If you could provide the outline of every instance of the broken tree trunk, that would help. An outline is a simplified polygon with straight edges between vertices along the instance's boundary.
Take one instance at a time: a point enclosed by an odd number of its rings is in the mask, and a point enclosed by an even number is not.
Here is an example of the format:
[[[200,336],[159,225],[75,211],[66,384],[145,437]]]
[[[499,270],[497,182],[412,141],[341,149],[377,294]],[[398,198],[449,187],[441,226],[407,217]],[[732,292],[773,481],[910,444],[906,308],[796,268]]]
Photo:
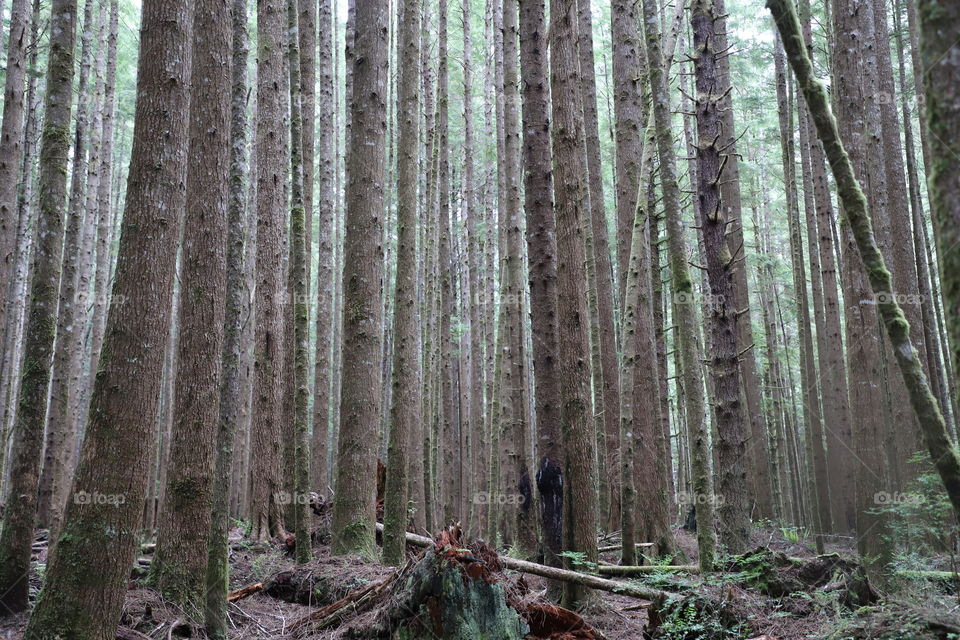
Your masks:
[[[563,581],[591,588],[657,602],[663,601],[676,596],[669,592],[633,584],[624,583],[578,572],[548,566],[504,556],[499,556],[499,562],[504,568],[540,576],[549,579]],[[422,547],[432,547],[437,543],[431,538],[407,532],[406,537],[407,543]],[[377,530],[382,530],[382,525],[377,523]]]

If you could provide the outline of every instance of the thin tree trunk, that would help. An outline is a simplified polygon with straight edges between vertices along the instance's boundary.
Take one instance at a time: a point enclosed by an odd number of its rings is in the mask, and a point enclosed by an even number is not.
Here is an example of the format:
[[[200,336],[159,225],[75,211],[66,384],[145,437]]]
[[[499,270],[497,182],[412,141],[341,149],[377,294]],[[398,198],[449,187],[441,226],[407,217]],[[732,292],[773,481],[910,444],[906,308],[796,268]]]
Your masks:
[[[333,327],[334,243],[336,208],[336,141],[334,88],[333,47],[334,24],[331,0],[321,0],[317,20],[319,27],[319,52],[318,56],[319,84],[317,109],[319,137],[317,147],[319,162],[317,181],[319,186],[318,215],[319,222],[318,233],[316,340],[316,346],[312,452],[313,460],[312,485],[322,495],[329,495],[330,476],[329,471],[331,400],[331,372]]]
[[[229,145],[229,188],[227,206],[226,268],[223,348],[221,359],[222,367],[218,404],[218,415],[211,519],[205,579],[206,595],[204,614],[205,631],[212,640],[227,640],[227,605],[226,596],[229,586],[228,544],[230,483],[231,469],[236,462],[234,442],[245,404],[241,371],[244,323],[249,321],[249,314],[244,315],[246,292],[244,263],[248,224],[246,189],[248,178],[248,128],[247,119],[248,93],[247,70],[249,51],[247,0],[234,0],[231,4],[231,71]]]
[[[6,55],[6,73],[2,121],[0,128],[0,282],[9,283],[16,260],[17,211],[18,178],[20,174],[23,148],[25,78],[27,65],[28,31],[31,23],[39,20],[38,15],[31,21],[31,9],[29,0],[13,0],[11,5],[9,37]],[[7,302],[5,296],[0,305],[0,330],[7,326],[6,315]],[[4,364],[13,355],[4,351],[0,360]]]
[[[64,217],[67,193],[67,165],[70,148],[70,128],[76,21],[76,0],[54,0],[51,6],[51,32],[44,114],[41,139],[37,241],[28,317],[25,328],[25,356],[19,372],[21,383],[11,452],[12,458],[10,493],[19,498],[6,504],[0,536],[0,607],[12,613],[27,608],[29,586],[28,579],[43,442],[43,429],[56,333],[57,298],[63,252]]]
[[[420,443],[412,441],[413,424],[420,419],[422,412],[419,340],[419,294],[417,241],[418,223],[417,198],[420,107],[418,66],[420,54],[421,0],[404,0],[400,25],[398,122],[397,215],[398,232],[396,302],[394,319],[393,387],[385,501],[383,543],[385,564],[400,565],[405,557],[405,534],[409,517],[408,490],[409,453],[415,455]]]
[[[695,304],[684,244],[670,122],[670,108],[664,59],[662,52],[656,8],[652,0],[644,0],[644,25],[647,47],[654,120],[657,132],[657,146],[660,162],[661,185],[663,193],[672,284],[675,301],[678,306]],[[705,572],[712,570],[715,550],[712,484],[710,479],[707,433],[704,423],[703,385],[698,351],[694,313],[675,311],[677,330],[677,345],[682,371],[686,414],[689,434],[692,482],[698,527],[697,532],[700,568]]]

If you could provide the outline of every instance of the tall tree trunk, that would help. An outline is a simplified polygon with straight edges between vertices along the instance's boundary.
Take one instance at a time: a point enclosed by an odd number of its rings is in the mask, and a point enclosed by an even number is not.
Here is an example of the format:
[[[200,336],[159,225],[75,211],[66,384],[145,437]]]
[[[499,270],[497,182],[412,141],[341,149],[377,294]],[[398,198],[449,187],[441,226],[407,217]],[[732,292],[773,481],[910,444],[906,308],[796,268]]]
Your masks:
[[[31,20],[31,9],[29,0],[13,0],[10,13],[2,123],[0,127],[0,282],[6,283],[10,281],[16,259],[17,215],[17,190],[23,152],[24,106],[25,81],[27,62],[27,51],[30,44],[28,30]],[[6,326],[6,297],[0,303],[0,331]],[[11,354],[3,352],[0,362],[6,363]]]
[[[244,405],[242,377],[243,326],[249,317],[244,315],[246,295],[244,265],[249,220],[246,193],[248,175],[248,126],[247,121],[248,93],[247,70],[249,51],[248,0],[234,0],[231,4],[231,55],[229,191],[227,205],[227,229],[224,328],[219,396],[211,523],[205,579],[206,597],[204,613],[205,631],[212,640],[227,640],[227,594],[229,583],[228,545],[230,481],[235,451],[234,442],[238,424],[242,420]]]
[[[500,360],[497,376],[499,386],[500,406],[492,409],[499,412],[499,439],[500,479],[498,493],[490,499],[504,514],[501,524],[505,541],[516,545],[524,553],[532,552],[536,548],[535,527],[532,511],[532,496],[528,462],[530,456],[526,401],[523,300],[524,294],[522,216],[520,185],[521,148],[520,144],[518,68],[518,0],[503,0],[503,153],[504,201],[500,203],[501,265],[501,283],[497,356]]]
[[[927,165],[928,175],[927,179],[935,234],[938,240],[944,311],[952,353],[953,371],[960,370],[960,276],[960,227],[957,223],[960,210],[960,180],[951,166],[950,158],[956,155],[960,128],[960,104],[955,89],[960,70],[955,50],[957,45],[951,39],[950,34],[960,22],[960,8],[954,5],[936,5],[928,0],[920,0],[917,5],[921,32],[920,49],[927,95],[924,114],[930,133],[931,164]],[[935,457],[938,468],[942,468],[940,461]],[[926,444],[931,447],[929,435]]]
[[[386,88],[387,76],[386,3],[382,0],[356,0],[356,38],[352,63],[354,90],[351,99],[351,126],[348,166],[346,228],[344,252],[343,349],[341,372],[343,377],[336,491],[333,515],[333,552],[339,554],[372,550],[374,543],[376,444],[381,411],[379,390],[382,329],[380,298],[383,265],[381,239],[384,208]]]
[[[540,499],[540,523],[544,561],[551,566],[558,566],[562,548],[563,485],[561,449],[559,383],[556,355],[558,351],[557,242],[553,203],[553,186],[550,141],[550,98],[548,81],[545,2],[541,0],[523,0],[520,9],[520,47],[523,94],[524,189],[528,247],[533,361],[536,384],[534,396],[537,429],[536,448],[539,459],[536,478]]]
[[[314,164],[316,141],[316,94],[318,59],[317,58],[318,4],[317,0],[296,0],[298,15],[298,33],[299,62],[301,81],[302,141],[303,186],[304,213],[305,217],[306,275],[307,289],[309,294],[312,269],[312,259],[314,207],[314,188],[316,169]]]
[[[62,269],[59,284],[59,304],[57,310],[56,343],[51,374],[43,463],[38,494],[38,522],[42,527],[51,525],[51,509],[59,509],[59,505],[53,506],[53,484],[65,467],[68,443],[72,436],[72,422],[69,415],[72,393],[72,370],[77,366],[84,337],[79,321],[77,291],[80,262],[80,246],[85,225],[84,198],[87,158],[87,145],[89,109],[88,100],[93,40],[98,25],[94,23],[93,0],[88,0],[84,7],[75,123],[69,201],[66,216]]]
[[[696,185],[697,209],[705,253],[709,295],[706,305],[709,313],[711,354],[710,358],[715,398],[715,417],[718,436],[718,490],[723,499],[719,506],[720,540],[730,553],[744,553],[751,537],[745,461],[747,453],[737,337],[738,314],[733,271],[741,247],[730,248],[727,243],[727,219],[722,207],[720,184],[724,179],[725,150],[720,147],[722,127],[720,115],[725,90],[719,85],[718,58],[724,52],[717,49],[715,5],[707,0],[695,0],[691,6],[695,73],[697,137],[696,147],[697,167]]]
[[[178,320],[180,324],[170,460],[165,497],[161,510],[156,553],[151,568],[152,578],[165,597],[189,611],[203,611],[213,495],[221,371],[224,336],[227,254],[226,243],[230,169],[231,64],[232,60],[230,7],[219,0],[199,0],[194,12],[193,88],[190,100],[190,142],[187,176],[187,201],[181,275],[182,299]]]
[[[290,245],[289,263],[292,301],[293,331],[293,379],[290,386],[293,390],[293,465],[291,470],[293,478],[290,505],[296,539],[302,542],[296,546],[296,560],[299,565],[308,562],[311,556],[310,523],[308,512],[308,499],[310,468],[308,422],[309,381],[308,376],[309,354],[309,244],[305,209],[304,178],[304,133],[301,88],[298,11],[297,0],[288,0],[287,7],[288,29],[288,56],[291,154]],[[311,156],[313,144],[310,140]],[[313,91],[311,86],[311,103]]]
[[[583,554],[586,562],[595,562],[597,555],[596,530],[597,525],[596,466],[593,449],[596,438],[589,412],[589,372],[587,365],[588,317],[582,270],[586,259],[584,242],[588,221],[588,177],[582,104],[583,97],[577,43],[576,4],[570,0],[553,0],[550,10],[551,86],[553,127],[551,131],[554,173],[557,185],[564,185],[555,192],[557,228],[563,230],[557,237],[557,274],[558,296],[567,301],[559,314],[558,370],[560,374],[560,404],[561,432],[564,463],[563,541],[565,550]],[[565,607],[580,604],[588,598],[589,590],[571,583],[565,583],[563,597]],[[571,561],[568,556],[564,564],[569,568]]]
[[[24,636],[33,640],[62,636],[105,638],[114,636],[122,607],[130,569],[138,547],[150,447],[153,438],[164,348],[170,325],[170,307],[181,209],[185,206],[187,128],[182,126],[188,117],[191,70],[192,4],[182,0],[160,0],[143,5],[136,111],[126,208],[113,296],[126,304],[110,306],[106,337],[75,482],[75,499],[68,503],[62,533],[48,566],[46,579]]]
[[[257,198],[256,202],[257,220],[256,288],[257,294],[256,331],[254,353],[254,394],[251,431],[251,482],[248,515],[252,523],[251,538],[262,541],[283,531],[278,500],[282,488],[280,477],[282,418],[285,388],[282,381],[286,340],[294,338],[285,334],[285,309],[284,238],[288,231],[286,222],[287,196],[285,188],[288,169],[282,108],[287,87],[284,76],[284,43],[288,27],[285,1],[273,0],[257,4],[257,49],[258,70],[256,135]]]
[[[420,107],[418,66],[420,54],[421,0],[404,0],[400,27],[398,121],[397,214],[398,232],[396,302],[394,319],[393,380],[390,439],[388,455],[383,537],[384,563],[400,565],[405,557],[405,534],[409,517],[408,471],[410,454],[416,455],[420,443],[410,440],[414,423],[420,419],[422,411],[420,368],[418,298],[419,294],[417,240],[418,224],[417,198]]]
[[[333,47],[332,42],[334,31],[332,0],[321,0],[317,20],[319,27],[319,51],[317,60],[319,71],[319,84],[317,109],[319,137],[317,147],[319,162],[317,181],[319,186],[318,215],[317,303],[316,320],[316,346],[312,452],[313,460],[313,486],[322,495],[328,495],[330,482],[329,468],[331,408],[331,375],[333,326],[334,242],[336,206],[336,141],[334,88]]]
[[[43,442],[43,429],[56,333],[57,300],[63,253],[64,218],[67,192],[67,165],[70,148],[70,130],[76,22],[76,0],[54,0],[51,6],[51,32],[44,114],[41,139],[37,242],[28,316],[25,328],[25,356],[19,372],[21,383],[11,452],[12,458],[10,494],[19,498],[9,502],[4,513],[0,544],[0,606],[13,613],[27,608],[30,553],[36,516],[37,497]]]
[[[588,273],[595,291],[587,293],[596,295],[596,314],[600,372],[594,371],[594,380],[600,382],[599,390],[603,395],[601,416],[606,449],[605,456],[608,469],[619,469],[619,371],[614,313],[612,272],[603,188],[598,119],[591,8],[589,0],[580,0],[577,5],[578,19],[578,50],[582,88],[590,206],[588,210],[587,249]],[[607,526],[612,529],[619,527],[619,483],[617,474],[604,475],[608,482],[607,490],[608,512]]]
[[[666,222],[671,278],[675,302],[679,306],[695,304],[692,283],[689,273],[683,231],[670,121],[670,108],[665,64],[661,44],[656,6],[652,0],[643,0],[643,8],[654,120],[657,132],[657,143]],[[693,495],[698,525],[697,534],[701,571],[712,570],[715,550],[712,484],[710,479],[707,433],[704,421],[703,384],[698,351],[695,321],[692,313],[677,312],[675,319],[677,326],[677,348],[681,365],[690,452]]]

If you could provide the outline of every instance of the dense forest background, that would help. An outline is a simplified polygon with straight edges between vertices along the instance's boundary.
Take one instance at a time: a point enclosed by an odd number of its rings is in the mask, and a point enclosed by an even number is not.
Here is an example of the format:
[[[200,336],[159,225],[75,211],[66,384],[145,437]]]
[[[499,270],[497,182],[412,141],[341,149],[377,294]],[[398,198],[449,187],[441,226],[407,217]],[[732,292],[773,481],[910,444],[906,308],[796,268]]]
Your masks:
[[[129,583],[148,587],[214,638],[241,637],[227,602],[256,572],[239,564],[240,547],[276,562],[282,548],[295,580],[304,565],[345,574],[360,568],[323,564],[345,555],[379,566],[413,566],[409,545],[430,545],[494,567],[476,546],[544,580],[542,598],[588,612],[600,592],[650,600],[647,633],[674,638],[740,637],[767,632],[800,638],[846,627],[832,617],[841,608],[897,602],[926,633],[960,634],[960,622],[929,617],[955,594],[960,475],[957,378],[960,318],[958,206],[960,16],[954,6],[933,0],[799,0],[693,0],[688,2],[551,0],[1,0],[3,113],[0,135],[0,220],[3,296],[0,302],[0,612],[24,638],[112,638],[130,608]],[[821,629],[745,626],[752,613],[718,616],[716,587],[727,579],[772,598],[769,570],[816,565],[803,587],[847,594],[817,605]],[[337,593],[361,601],[400,589],[388,574],[376,590]],[[695,635],[690,617],[725,619],[706,635]],[[528,626],[536,618],[508,598]]]

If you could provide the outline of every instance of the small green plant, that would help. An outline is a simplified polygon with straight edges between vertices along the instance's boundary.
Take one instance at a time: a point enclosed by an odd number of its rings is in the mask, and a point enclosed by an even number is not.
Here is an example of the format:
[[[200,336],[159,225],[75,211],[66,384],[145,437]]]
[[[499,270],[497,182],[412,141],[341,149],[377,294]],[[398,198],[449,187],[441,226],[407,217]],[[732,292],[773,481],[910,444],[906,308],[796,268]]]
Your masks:
[[[725,626],[720,616],[702,612],[698,610],[694,602],[680,602],[666,617],[658,629],[657,637],[666,640],[721,640],[747,638],[749,633],[749,628],[746,624],[739,622],[735,623],[731,626]]]
[[[569,558],[574,568],[574,570],[586,572],[596,572],[597,564],[588,560],[586,554],[582,552],[564,551],[558,554],[560,557]]]

